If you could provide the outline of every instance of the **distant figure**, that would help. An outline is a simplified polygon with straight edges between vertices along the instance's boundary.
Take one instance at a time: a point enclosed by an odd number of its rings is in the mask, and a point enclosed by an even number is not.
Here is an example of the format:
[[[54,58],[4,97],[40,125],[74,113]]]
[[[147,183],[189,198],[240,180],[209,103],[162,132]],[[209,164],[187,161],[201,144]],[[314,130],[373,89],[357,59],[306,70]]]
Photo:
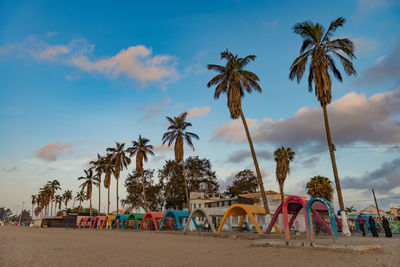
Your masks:
[[[389,238],[393,237],[392,236],[392,232],[390,227],[389,222],[385,216],[383,216],[383,218],[382,222],[386,237]]]
[[[379,237],[379,235],[378,235],[376,227],[375,222],[372,217],[373,216],[369,216],[369,219],[370,229],[373,237]]]
[[[357,219],[358,224],[359,222],[360,231],[362,232],[362,236],[365,237],[366,237],[365,229],[364,226],[366,222],[362,217],[361,214],[360,214]]]
[[[67,222],[66,224],[66,228],[68,231],[69,227],[69,222]]]

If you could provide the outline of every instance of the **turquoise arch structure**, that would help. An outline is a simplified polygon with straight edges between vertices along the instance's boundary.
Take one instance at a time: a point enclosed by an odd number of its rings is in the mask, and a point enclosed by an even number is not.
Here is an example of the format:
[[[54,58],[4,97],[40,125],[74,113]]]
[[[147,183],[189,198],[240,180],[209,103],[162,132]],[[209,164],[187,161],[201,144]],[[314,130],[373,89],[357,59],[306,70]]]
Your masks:
[[[131,220],[135,220],[135,227],[138,231],[140,224],[139,222],[138,224],[139,219],[141,223],[142,218],[143,220],[144,214],[142,213],[133,213],[129,214],[118,214],[115,218],[113,222],[113,226],[117,221],[120,221],[121,223],[121,229],[125,230],[127,221]],[[113,227],[114,229],[114,226]]]
[[[306,207],[308,223],[308,228],[309,240],[312,241],[314,240],[313,232],[312,213],[312,206],[315,201],[318,201],[323,203],[327,206],[328,210],[331,228],[333,241],[336,242],[338,238],[337,225],[336,226],[335,213],[332,204],[327,199],[323,198],[316,197],[310,199],[307,204]]]
[[[189,218],[189,214],[188,211],[184,210],[167,210],[163,218],[160,226],[159,231],[162,231],[163,225],[167,218],[175,218],[177,223],[177,227],[180,232],[184,231],[181,223],[181,219],[188,218]],[[192,220],[196,228],[198,227],[194,218],[192,218]]]

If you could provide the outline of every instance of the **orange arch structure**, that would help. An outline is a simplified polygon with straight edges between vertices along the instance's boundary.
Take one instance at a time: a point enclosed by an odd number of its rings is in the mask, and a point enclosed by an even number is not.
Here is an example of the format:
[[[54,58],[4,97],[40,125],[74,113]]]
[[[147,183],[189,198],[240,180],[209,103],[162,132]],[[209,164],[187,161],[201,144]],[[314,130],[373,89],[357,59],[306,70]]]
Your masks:
[[[85,216],[86,217],[82,217],[79,222],[78,224],[78,228],[85,228],[87,222],[89,217]]]
[[[161,222],[165,214],[165,212],[147,212],[144,216],[141,223],[139,230],[142,230],[145,223],[146,223],[147,229],[149,229],[151,225],[151,222],[153,222],[155,231],[159,231],[158,222]],[[173,228],[170,218],[167,218],[167,225],[171,231]]]
[[[104,219],[100,228],[101,229],[105,228],[108,229],[106,228],[112,229],[113,222],[116,216],[114,215],[107,215]]]
[[[234,204],[229,207],[226,211],[217,231],[217,234],[221,232],[226,220],[229,216],[240,216],[240,220],[238,225],[239,229],[242,225],[246,215],[249,216],[249,217],[256,229],[258,233],[259,234],[263,234],[263,233],[256,220],[254,216],[255,215],[266,215],[265,209],[263,207],[254,205],[242,204]]]

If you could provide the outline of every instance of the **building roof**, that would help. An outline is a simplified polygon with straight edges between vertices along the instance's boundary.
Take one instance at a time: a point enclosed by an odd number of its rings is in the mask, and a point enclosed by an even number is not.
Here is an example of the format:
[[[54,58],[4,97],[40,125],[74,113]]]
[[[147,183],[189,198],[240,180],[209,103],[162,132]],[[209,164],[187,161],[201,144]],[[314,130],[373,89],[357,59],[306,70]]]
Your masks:
[[[377,208],[375,206],[371,205],[369,205],[369,206],[359,212],[362,213],[377,214],[378,212],[377,213]],[[390,215],[384,211],[380,209],[379,210],[380,215]]]

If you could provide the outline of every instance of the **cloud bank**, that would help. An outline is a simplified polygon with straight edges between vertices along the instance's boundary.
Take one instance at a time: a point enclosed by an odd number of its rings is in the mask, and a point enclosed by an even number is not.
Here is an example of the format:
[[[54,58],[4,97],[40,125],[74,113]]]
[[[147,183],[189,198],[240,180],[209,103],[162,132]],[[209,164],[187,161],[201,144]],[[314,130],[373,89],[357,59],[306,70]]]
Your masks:
[[[396,117],[400,114],[400,90],[397,90],[373,95],[368,99],[365,94],[358,94],[354,92],[349,93],[333,102],[328,108],[329,117],[333,139],[336,145],[350,144],[357,142],[365,142],[375,144],[395,144],[400,142],[400,124]],[[275,121],[269,118],[265,118],[260,122],[253,119],[247,119],[249,126],[252,131],[252,137],[255,142],[266,143],[296,147],[313,144],[326,144],[325,131],[322,110],[320,107],[303,107],[292,117],[285,119],[280,119]],[[227,143],[241,143],[246,141],[246,137],[240,120],[234,120],[214,130],[213,137],[214,140],[221,140]]]
[[[51,44],[45,41],[39,39],[34,36],[30,36],[25,41],[17,43],[8,43],[0,47],[0,55],[16,54],[25,57],[32,57],[37,60],[54,62],[75,67],[83,71],[94,73],[99,73],[111,78],[117,78],[124,76],[130,79],[140,81],[144,86],[149,82],[172,82],[179,78],[175,68],[176,62],[175,56],[167,55],[153,55],[152,49],[141,45],[131,46],[120,51],[115,56],[104,56],[100,59],[93,59],[92,53],[94,50],[95,46],[89,43],[83,38],[73,40],[67,44]]]

